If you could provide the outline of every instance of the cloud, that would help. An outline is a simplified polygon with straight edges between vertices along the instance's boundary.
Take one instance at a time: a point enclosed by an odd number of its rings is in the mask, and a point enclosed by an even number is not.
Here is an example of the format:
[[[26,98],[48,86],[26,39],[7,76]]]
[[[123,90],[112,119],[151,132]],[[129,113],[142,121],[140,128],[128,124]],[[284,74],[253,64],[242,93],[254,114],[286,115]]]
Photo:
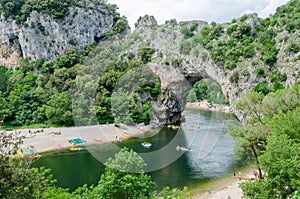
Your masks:
[[[167,20],[175,18],[179,21],[198,20],[222,22],[226,22],[231,21],[231,19],[239,17],[246,13],[258,13],[262,17],[267,17],[270,13],[274,13],[277,7],[286,3],[289,0],[260,0],[258,1],[248,0],[177,0],[108,0],[109,3],[113,3],[118,5],[120,13],[126,16],[129,21],[131,27],[134,28],[134,24],[140,16],[144,16],[145,14],[154,15],[158,22],[158,23],[162,24]]]
[[[268,17],[271,13],[275,13],[276,9],[278,6],[286,4],[289,0],[269,0],[268,3],[268,5],[258,13],[260,17],[264,17],[262,18]]]

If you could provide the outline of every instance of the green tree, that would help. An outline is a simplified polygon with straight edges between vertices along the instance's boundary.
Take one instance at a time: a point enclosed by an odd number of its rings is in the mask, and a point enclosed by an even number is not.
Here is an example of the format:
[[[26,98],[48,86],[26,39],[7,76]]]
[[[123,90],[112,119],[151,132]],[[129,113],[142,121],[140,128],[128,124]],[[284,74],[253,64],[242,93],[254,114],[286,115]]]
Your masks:
[[[300,184],[300,150],[299,143],[297,144],[285,134],[274,134],[268,139],[268,143],[264,152],[259,158],[263,169],[267,174],[263,180],[256,180],[255,182],[251,182],[243,183],[241,186],[247,197],[260,199],[263,198],[288,198],[299,188]]]
[[[151,180],[149,175],[144,174],[143,169],[146,165],[143,159],[135,152],[124,147],[118,154],[116,154],[114,159],[109,158],[105,164],[106,165],[105,172],[101,177],[99,183],[93,190],[91,194],[95,197],[102,198],[112,199],[143,198],[151,198],[154,192],[155,184]]]
[[[1,132],[0,135],[1,150],[0,159],[0,197],[4,199],[17,198],[32,199],[30,198],[38,199],[43,198],[43,192],[47,190],[50,185],[54,182],[51,175],[49,175],[50,170],[42,168],[39,169],[35,168],[30,168],[31,161],[27,157],[23,158],[17,158],[16,155],[23,138],[22,136],[15,132]]]
[[[50,123],[55,124],[60,124],[73,125],[72,104],[72,102],[70,98],[69,93],[65,92],[61,93],[56,93],[50,97],[50,99],[45,107],[45,112],[48,119]]]
[[[4,93],[8,91],[7,88],[8,90],[8,80],[9,82],[8,68],[7,70],[4,66],[0,66],[0,92],[3,92]]]
[[[6,99],[3,95],[1,91],[0,92],[0,121],[3,120],[5,120],[9,114],[8,104],[7,103]]]
[[[281,111],[268,121],[268,125],[271,129],[272,131],[287,135],[292,139],[299,143],[300,143],[300,135],[299,131],[300,127],[300,107],[297,107],[297,108],[291,111],[289,111],[286,113],[285,113]]]
[[[151,62],[152,55],[154,54],[155,50],[154,48],[142,48],[138,50],[138,55],[143,62],[145,64],[149,62]]]
[[[258,93],[263,93],[261,94],[266,95],[271,92],[271,90],[268,85],[268,83],[264,81],[265,82],[261,82],[256,85],[253,89],[253,91],[254,91]]]
[[[192,88],[189,93],[187,97],[186,96],[187,102],[197,102],[198,101],[197,98],[195,91],[195,90],[196,89]]]
[[[263,178],[259,160],[259,156],[262,150],[264,149],[267,138],[269,134],[269,131],[266,125],[261,112],[261,107],[262,101],[264,96],[259,93],[251,92],[244,95],[240,98],[236,104],[236,108],[243,113],[243,121],[242,119],[243,126],[239,126],[233,125],[229,127],[229,133],[235,140],[235,144],[236,156],[241,157],[245,154],[252,154],[255,159],[257,167],[259,171],[259,177]]]

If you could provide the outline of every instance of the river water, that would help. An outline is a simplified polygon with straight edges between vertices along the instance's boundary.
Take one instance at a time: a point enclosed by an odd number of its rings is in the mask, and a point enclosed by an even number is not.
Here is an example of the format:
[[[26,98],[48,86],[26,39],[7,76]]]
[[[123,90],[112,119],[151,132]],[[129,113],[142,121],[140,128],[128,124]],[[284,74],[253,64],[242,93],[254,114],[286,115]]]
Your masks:
[[[233,139],[227,135],[227,127],[229,123],[236,122],[236,119],[230,115],[218,112],[212,112],[197,110],[186,110],[184,113],[186,121],[181,124],[180,130],[173,130],[169,128],[164,128],[156,133],[149,133],[150,137],[145,138],[135,137],[113,145],[114,146],[131,148],[142,156],[147,163],[146,172],[151,175],[152,179],[157,185],[160,190],[163,186],[177,187],[181,187],[190,185],[221,177],[236,170],[243,163],[234,159],[233,147],[234,143]],[[108,154],[112,144],[101,144],[101,145],[90,147],[89,150],[73,152],[65,151],[46,154],[41,158],[33,163],[34,167],[44,166],[51,169],[54,176],[58,181],[57,186],[67,188],[71,191],[84,184],[97,184],[101,175],[104,171],[104,167],[100,160],[105,154]],[[145,141],[153,143],[151,148],[142,148],[141,143]],[[188,147],[188,151],[177,151],[176,146]]]

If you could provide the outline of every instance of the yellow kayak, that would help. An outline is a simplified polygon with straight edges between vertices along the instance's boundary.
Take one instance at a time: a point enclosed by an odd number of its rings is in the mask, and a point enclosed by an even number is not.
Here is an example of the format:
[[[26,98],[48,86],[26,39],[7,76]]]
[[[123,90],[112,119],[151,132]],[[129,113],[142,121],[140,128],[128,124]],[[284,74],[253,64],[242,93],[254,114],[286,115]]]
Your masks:
[[[32,155],[28,157],[31,159],[37,159],[42,157],[42,155],[36,154],[38,155]]]
[[[72,147],[71,146],[70,151],[79,151],[83,149],[79,147],[78,147]]]

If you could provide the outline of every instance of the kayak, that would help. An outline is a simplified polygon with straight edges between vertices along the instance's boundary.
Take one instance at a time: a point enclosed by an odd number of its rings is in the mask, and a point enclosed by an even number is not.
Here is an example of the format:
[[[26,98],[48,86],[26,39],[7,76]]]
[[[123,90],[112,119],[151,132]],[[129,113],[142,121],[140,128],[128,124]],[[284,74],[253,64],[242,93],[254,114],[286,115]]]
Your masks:
[[[84,149],[80,147],[79,147],[72,147],[71,146],[70,151],[80,151]]]
[[[29,158],[32,159],[38,159],[42,157],[43,156],[38,154],[36,155],[30,155]]]
[[[148,142],[145,142],[141,143],[142,147],[146,148],[150,148],[152,145],[152,143]]]
[[[179,151],[188,151],[188,149],[184,147],[178,146],[176,146],[176,150]]]

